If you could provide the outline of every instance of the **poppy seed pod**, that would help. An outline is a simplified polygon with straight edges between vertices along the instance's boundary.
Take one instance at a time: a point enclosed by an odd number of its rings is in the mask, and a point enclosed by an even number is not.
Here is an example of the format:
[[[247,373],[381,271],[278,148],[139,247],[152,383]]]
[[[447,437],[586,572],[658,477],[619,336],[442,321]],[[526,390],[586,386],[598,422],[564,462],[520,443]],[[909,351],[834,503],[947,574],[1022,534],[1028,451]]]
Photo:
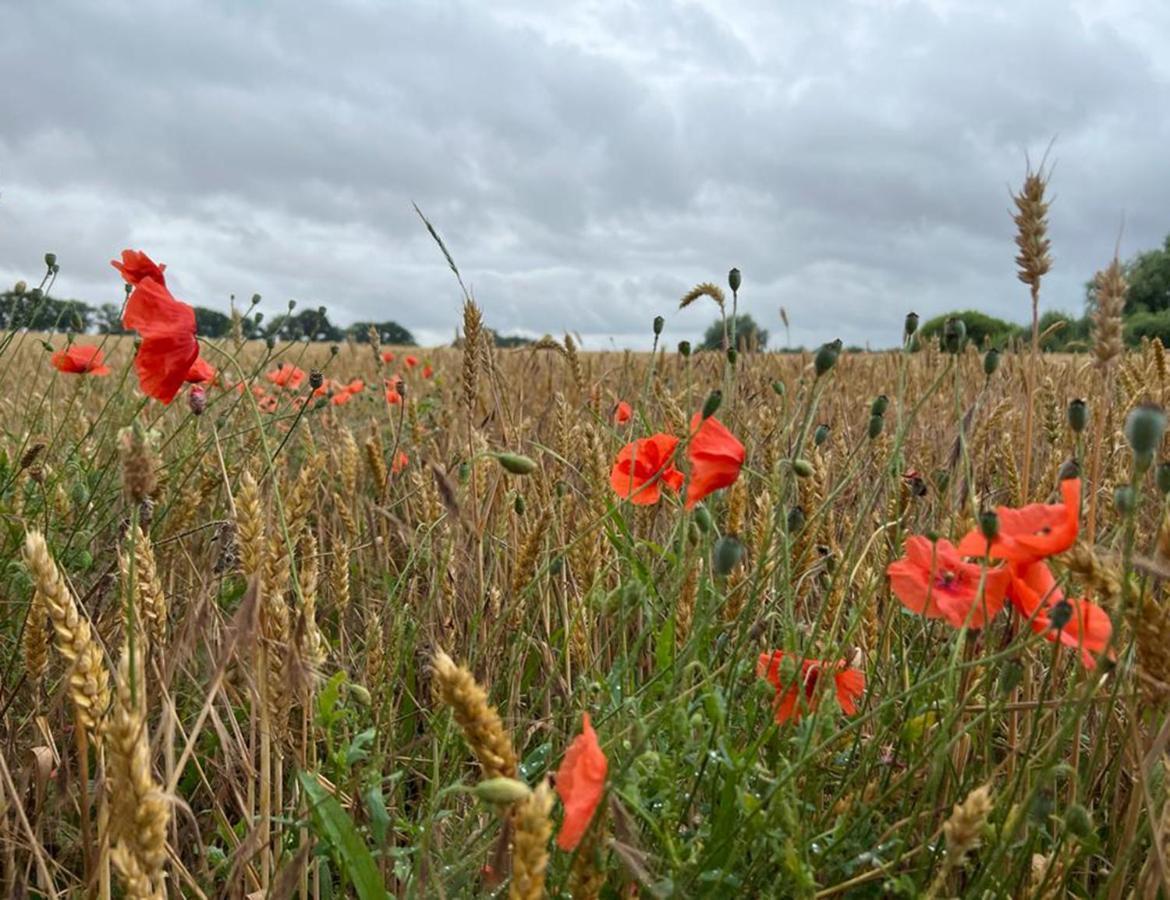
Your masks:
[[[904,335],[908,338],[914,335],[918,329],[919,317],[917,313],[913,312],[908,312],[905,318],[904,329]]]
[[[957,317],[948,317],[944,323],[942,334],[942,349],[949,353],[956,354],[962,350],[966,340],[967,329],[964,321]]]
[[[831,430],[829,424],[821,423],[815,429],[813,438],[815,446],[820,447],[828,440]]]
[[[289,299],[287,306],[290,313],[296,308],[297,302],[295,299]]]
[[[274,349],[276,341],[275,336],[270,334],[266,337],[265,342],[266,348],[270,350]]]
[[[309,378],[309,387],[314,390],[319,389],[322,385],[324,380],[323,375],[319,370],[312,369]]]
[[[1079,461],[1075,458],[1070,458],[1064,462],[1058,470],[1058,482],[1080,477],[1080,466]]]
[[[1158,465],[1156,472],[1156,483],[1159,490],[1164,496],[1170,494],[1170,462],[1163,462]]]
[[[1127,417],[1124,428],[1125,436],[1136,456],[1141,457],[1151,456],[1157,448],[1161,440],[1167,424],[1166,414],[1160,407],[1153,404],[1142,404],[1132,410]]]
[[[1060,631],[1067,625],[1072,616],[1073,610],[1072,606],[1067,599],[1062,598],[1049,608],[1048,612],[1048,616],[1050,627],[1053,631]]]
[[[1073,432],[1078,434],[1083,432],[1087,426],[1088,420],[1088,409],[1085,400],[1077,398],[1070,401],[1067,412],[1067,420],[1070,428]]]
[[[873,440],[880,436],[884,428],[884,417],[880,415],[871,415],[869,422],[867,432],[869,439]]]
[[[979,518],[979,524],[980,530],[983,535],[989,542],[994,540],[999,532],[999,521],[998,514],[993,510],[988,509],[982,512]]]
[[[733,366],[736,364],[738,357],[737,351],[733,348],[729,348],[727,351],[726,356],[728,363]]]
[[[1000,351],[995,348],[991,348],[984,354],[983,365],[983,371],[988,378],[995,373],[999,366],[1000,360]]]
[[[494,454],[501,467],[511,474],[520,475],[528,475],[532,473],[537,469],[537,465],[535,461],[528,457],[520,454],[506,453]]]
[[[839,346],[835,346],[834,343],[826,343],[819,348],[814,359],[814,366],[816,375],[818,378],[824,375],[832,369],[838,360],[839,352]]]
[[[729,271],[728,278],[728,283],[730,288],[733,292],[737,292],[741,284],[741,271],[737,268],[733,268]]]
[[[716,541],[713,551],[713,570],[716,575],[725,576],[729,575],[741,561],[744,555],[744,545],[733,535],[724,535]]]
[[[653,332],[655,336],[660,336],[664,328],[665,320],[663,316],[659,315],[654,318],[653,323]]]
[[[805,513],[801,507],[795,506],[790,509],[786,521],[788,533],[792,534],[798,532],[804,527],[806,520]]]
[[[1128,485],[1122,485],[1115,490],[1114,499],[1115,508],[1121,515],[1127,515],[1135,509],[1136,505],[1136,492],[1132,486]]]
[[[713,521],[710,513],[705,505],[699,504],[694,509],[694,517],[697,524],[701,531],[705,533],[710,532],[713,528]]]
[[[48,269],[54,269],[57,265],[57,257],[55,253],[51,252],[47,252],[44,256],[44,260],[45,264]]]
[[[691,355],[692,349],[691,345],[689,341],[684,340],[679,342],[678,347],[678,352],[682,357],[687,358]]]
[[[887,411],[889,404],[889,399],[887,395],[882,394],[875,398],[871,406],[871,416],[882,416]]]
[[[701,418],[705,420],[711,417],[720,407],[722,400],[722,391],[719,389],[714,389],[708,396],[702,408]]]

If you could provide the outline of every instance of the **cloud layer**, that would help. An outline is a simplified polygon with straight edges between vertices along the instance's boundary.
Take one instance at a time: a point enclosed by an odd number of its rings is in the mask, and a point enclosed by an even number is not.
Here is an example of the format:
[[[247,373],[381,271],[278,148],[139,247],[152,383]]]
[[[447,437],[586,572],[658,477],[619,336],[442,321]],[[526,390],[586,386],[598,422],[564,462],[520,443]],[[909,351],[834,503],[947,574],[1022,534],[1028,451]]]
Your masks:
[[[328,307],[335,321],[394,317],[428,341],[449,340],[458,322],[459,289],[411,208],[416,201],[440,230],[493,327],[505,332],[580,332],[589,347],[648,345],[653,316],[666,314],[668,339],[694,338],[710,322],[712,307],[676,311],[677,298],[698,280],[721,280],[733,264],[743,270],[742,307],[779,336],[779,306],[788,308],[794,341],[896,342],[903,313],[975,307],[1021,322],[1028,316],[1026,291],[1015,279],[1008,191],[1055,138],[1051,234],[1056,265],[1044,288],[1044,307],[1079,310],[1085,281],[1109,260],[1124,217],[1123,255],[1159,244],[1170,229],[1170,179],[1166,178],[1170,99],[1170,9],[1142,2],[880,2],[793,4],[711,2],[311,3],[90,3],[47,0],[0,11],[0,280],[36,276],[42,252],[54,249],[63,264],[58,293],[98,303],[119,299],[119,283],[105,262],[124,246],[141,247],[167,263],[178,293],[193,303],[226,308],[228,296],[261,293],[270,314],[290,300]]]

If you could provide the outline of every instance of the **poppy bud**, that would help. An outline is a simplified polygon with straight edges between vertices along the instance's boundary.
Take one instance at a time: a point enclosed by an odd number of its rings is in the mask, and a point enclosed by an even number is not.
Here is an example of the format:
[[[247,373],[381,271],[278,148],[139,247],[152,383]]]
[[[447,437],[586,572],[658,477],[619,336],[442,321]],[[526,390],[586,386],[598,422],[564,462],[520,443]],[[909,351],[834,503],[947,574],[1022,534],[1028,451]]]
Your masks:
[[[744,554],[744,545],[733,535],[723,535],[715,544],[713,551],[713,570],[716,575],[727,576],[740,563]]]
[[[820,347],[814,359],[815,374],[818,378],[830,371],[836,363],[839,355],[839,348],[832,343],[826,343]]]
[[[257,326],[263,321],[264,315],[263,311],[257,311],[254,315],[254,321]],[[259,295],[254,295],[254,301],[258,302]]]
[[[530,474],[536,470],[537,466],[536,462],[524,455],[509,453],[499,453],[495,455],[497,460],[504,469],[510,473],[518,475],[526,475]]]
[[[27,289],[27,284],[24,280],[20,280],[15,283],[13,290],[14,294],[20,295],[24,294]]]
[[[795,459],[792,463],[792,467],[794,472],[798,477],[803,478],[811,477],[814,473],[814,468],[808,460],[802,459]]]
[[[517,515],[523,515],[526,508],[526,502],[522,494],[517,494],[514,499],[513,508]]]
[[[785,396],[786,392],[786,386],[782,381],[776,380],[771,383],[771,387],[775,394],[781,397]]]
[[[1170,494],[1170,462],[1164,462],[1159,464],[1156,471],[1156,483],[1159,490],[1163,495]]]
[[[323,375],[319,370],[313,369],[310,374],[309,381],[309,385],[311,389],[315,390],[321,387],[323,383]]]
[[[986,376],[990,378],[998,368],[1000,360],[1000,353],[998,349],[994,348],[990,348],[984,355],[983,364],[983,369]]]
[[[1077,398],[1070,401],[1067,411],[1067,419],[1070,429],[1076,434],[1082,433],[1087,426],[1088,416],[1088,409],[1085,400]]]
[[[729,286],[733,292],[737,292],[741,284],[741,271],[737,268],[733,268],[729,271],[728,280]]]
[[[706,533],[711,531],[713,527],[713,523],[711,515],[709,511],[704,504],[698,504],[694,509],[694,515],[695,521],[702,532]]]
[[[1092,839],[1095,829],[1089,809],[1078,803],[1072,803],[1065,811],[1064,821],[1067,831],[1082,841]]]
[[[979,526],[982,534],[989,542],[995,539],[999,531],[999,522],[997,513],[993,510],[985,510],[980,514],[979,521]]]
[[[330,346],[330,354],[334,357],[338,355],[339,351],[339,346],[335,344]]]
[[[684,340],[679,342],[678,347],[678,353],[685,358],[689,358],[692,349],[689,341]]]
[[[37,287],[32,289],[29,293],[29,297],[34,301],[39,301],[43,296],[43,292],[41,288]],[[126,286],[132,290],[131,284]],[[130,294],[130,290],[127,290],[126,294]]]
[[[290,313],[294,310],[296,306],[296,301],[293,299],[289,299],[287,307]]]
[[[830,425],[823,423],[818,425],[814,432],[814,445],[820,447],[826,442],[830,435]]]
[[[322,317],[325,317],[327,314],[327,310],[325,306],[319,306],[317,310],[317,314]]]
[[[1062,481],[1080,477],[1080,466],[1077,458],[1070,458],[1063,463],[1058,471],[1058,481]]]
[[[805,526],[806,518],[803,509],[798,506],[790,508],[786,521],[787,531],[791,534],[798,532]]]
[[[188,404],[190,409],[194,415],[198,416],[202,415],[206,407],[206,390],[200,385],[193,385],[188,394]]]
[[[1023,666],[1016,660],[1006,660],[999,675],[998,686],[1002,694],[1007,695],[1012,693],[1022,680],[1023,676]]]
[[[867,431],[869,439],[873,440],[880,436],[884,428],[884,418],[880,415],[872,415],[870,418]]]
[[[487,802],[503,805],[511,804],[524,799],[531,795],[531,789],[521,781],[505,777],[496,777],[479,782],[472,790],[476,797]]]
[[[918,328],[919,320],[918,314],[914,312],[910,312],[905,316],[904,333],[907,338],[915,334]]]
[[[889,399],[887,395],[882,394],[875,398],[871,406],[871,416],[882,416],[887,411],[889,404]]]
[[[44,256],[44,261],[47,268],[52,270],[57,264],[57,257],[55,253],[51,252],[47,252]]]
[[[1118,512],[1123,515],[1127,515],[1134,510],[1136,503],[1136,493],[1132,486],[1128,485],[1119,486],[1115,491],[1114,498],[1115,507]]]
[[[663,316],[659,315],[654,318],[653,323],[653,332],[655,336],[661,335],[664,327],[665,321]]]
[[[1147,457],[1153,454],[1161,440],[1167,424],[1166,414],[1160,407],[1153,404],[1142,404],[1132,410],[1126,420],[1124,430],[1125,436],[1136,456]]]
[[[738,355],[737,351],[733,348],[729,348],[726,354],[726,358],[730,365],[734,366],[737,361]]]
[[[702,421],[710,418],[720,407],[722,400],[722,391],[719,389],[714,389],[708,396],[703,406],[701,415]]]
[[[948,317],[944,323],[942,334],[942,346],[945,352],[955,354],[961,350],[966,340],[967,329],[964,321],[957,317]]]
[[[1067,599],[1063,598],[1050,607],[1047,614],[1052,631],[1060,631],[1067,625],[1072,616],[1073,610],[1072,606]]]
[[[555,576],[560,574],[563,569],[564,562],[564,558],[562,554],[558,554],[551,559],[550,561],[548,570],[550,575]]]
[[[265,342],[267,349],[271,350],[274,349],[276,341],[275,336],[270,334],[266,338]]]

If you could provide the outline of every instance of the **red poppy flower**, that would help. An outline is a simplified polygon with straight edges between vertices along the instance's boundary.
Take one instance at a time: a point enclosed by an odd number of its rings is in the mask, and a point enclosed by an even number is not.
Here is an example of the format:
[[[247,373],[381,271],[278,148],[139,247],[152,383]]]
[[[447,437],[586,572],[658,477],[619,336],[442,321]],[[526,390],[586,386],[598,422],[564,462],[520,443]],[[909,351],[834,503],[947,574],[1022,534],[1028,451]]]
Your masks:
[[[339,406],[347,404],[351,400],[353,395],[344,390],[342,390],[335,393],[330,399],[331,406]]]
[[[382,361],[386,363],[391,363],[396,359],[395,354],[391,351],[383,351],[381,355]]]
[[[405,364],[408,368],[414,368],[418,363],[418,358],[412,355],[407,355],[404,360]]]
[[[265,374],[267,379],[278,386],[293,389],[298,389],[306,376],[304,371],[291,363],[285,362],[276,369]]]
[[[998,507],[999,531],[990,546],[990,558],[1027,563],[1063,552],[1075,543],[1078,532],[1081,486],[1080,478],[1061,481],[1062,502],[1058,504],[1031,504],[1020,508]],[[974,529],[962,538],[958,546],[960,555],[982,557],[988,550],[988,541],[979,529]]]
[[[312,397],[322,397],[328,395],[332,391],[337,384],[330,379],[324,379],[321,385],[312,391]]]
[[[365,384],[363,380],[359,378],[356,378],[351,380],[348,384],[344,385],[342,389],[346,392],[352,395],[362,392],[364,390]]]
[[[393,459],[391,467],[393,473],[396,474],[400,473],[409,463],[409,457],[404,451],[399,450]]]
[[[1111,620],[1103,609],[1087,600],[1065,597],[1047,564],[1041,560],[1028,564],[1016,564],[1011,567],[1010,599],[1022,615],[1027,618],[1033,631],[1044,635],[1050,641],[1058,640],[1063,644],[1080,650],[1083,665],[1089,670],[1097,666],[1093,655],[1104,651],[1109,642],[1112,630]],[[1053,618],[1067,614],[1067,620],[1058,631],[1053,629]],[[1058,614],[1055,609],[1062,603],[1069,607]]]
[[[142,392],[168,405],[185,382],[199,354],[193,307],[174,298],[164,285],[151,277],[143,277],[129,296],[123,314],[123,325],[138,332],[142,338],[134,363]]]
[[[571,851],[577,847],[589,826],[603,794],[608,764],[591,724],[589,716],[586,712],[583,716],[582,733],[572,741],[555,776],[555,787],[564,807],[564,819],[557,837],[557,844],[562,850]]]
[[[422,373],[422,377],[425,379],[430,379],[433,374],[433,370],[432,365],[428,364],[423,367]]]
[[[386,386],[385,395],[387,403],[391,405],[402,404],[402,397],[398,390],[401,379],[397,376],[386,380]]]
[[[276,411],[278,407],[278,401],[276,397],[272,395],[267,395],[262,397],[258,401],[258,406],[261,411],[268,413],[272,413]]]
[[[887,569],[892,591],[907,609],[931,618],[942,618],[955,628],[980,629],[1002,609],[1012,574],[1004,567],[988,569],[984,578],[982,599],[978,597],[982,571],[980,564],[965,562],[952,544],[944,539],[933,543],[924,536],[911,536],[906,543],[906,556],[890,564]]]
[[[198,357],[191,366],[185,379],[186,382],[196,384],[213,382],[216,376],[216,370],[201,357]]]
[[[64,373],[101,376],[109,374],[110,369],[104,365],[103,354],[100,348],[94,346],[80,345],[73,345],[67,348],[54,352],[51,357],[51,364],[58,370]]]
[[[678,491],[684,480],[681,472],[672,465],[672,457],[679,442],[675,436],[660,433],[628,444],[620,451],[611,470],[611,487],[621,497],[626,498],[637,505],[651,505],[659,501],[661,494],[661,486],[663,482],[674,491]]]
[[[820,698],[818,690],[823,675],[831,672],[838,704],[844,714],[851,715],[857,711],[857,702],[864,694],[866,682],[864,673],[843,660],[834,663],[809,659],[802,660],[799,677],[785,684],[781,683],[781,662],[785,654],[778,650],[760,654],[756,674],[766,679],[775,687],[774,713],[777,724],[782,724],[790,719],[798,721],[804,710],[812,711],[816,709]],[[804,704],[799,703],[802,693],[804,698]]]
[[[746,457],[745,448],[723,424],[713,417],[702,420],[700,414],[696,413],[691,420],[691,438],[687,451],[690,467],[689,480],[687,484],[685,507],[690,510],[703,498],[715,491],[731,485],[737,480]]]
[[[146,278],[152,278],[161,285],[165,286],[165,278],[164,273],[166,266],[162,264],[157,264],[146,254],[140,251],[126,249],[122,251],[121,261],[111,259],[111,265],[119,271],[127,283],[137,285]]]
[[[613,417],[616,424],[627,424],[632,418],[632,407],[625,401],[618,401],[615,408]]]

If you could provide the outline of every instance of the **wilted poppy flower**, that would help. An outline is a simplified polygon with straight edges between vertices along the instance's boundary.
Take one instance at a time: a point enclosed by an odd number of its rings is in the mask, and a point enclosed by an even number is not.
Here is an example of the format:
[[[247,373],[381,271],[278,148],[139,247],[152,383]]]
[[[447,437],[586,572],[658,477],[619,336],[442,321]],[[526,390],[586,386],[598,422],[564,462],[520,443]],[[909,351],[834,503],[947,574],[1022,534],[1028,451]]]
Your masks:
[[[907,609],[931,618],[942,618],[955,628],[981,629],[1002,608],[1012,575],[1005,567],[989,568],[983,581],[983,593],[980,599],[979,588],[983,571],[981,565],[964,561],[955,547],[945,538],[934,543],[922,536],[911,536],[906,543],[906,556],[890,564],[887,569],[892,591]]]
[[[404,358],[405,365],[409,368],[414,368],[418,363],[418,358],[412,355],[409,355]]]
[[[94,346],[78,345],[73,345],[67,348],[54,352],[51,357],[51,363],[58,370],[64,373],[103,376],[109,374],[110,370],[103,362],[103,354],[100,348]]]
[[[997,508],[999,526],[997,535],[990,543],[990,558],[1026,563],[1045,558],[1065,551],[1075,543],[1078,532],[1081,486],[1080,478],[1062,480],[1060,488],[1063,502],[1056,504],[1031,504],[1017,509],[1005,506]],[[982,557],[988,550],[988,540],[978,528],[963,537],[958,546],[960,555]]]
[[[1087,600],[1065,597],[1047,564],[1041,560],[1028,564],[1016,564],[1012,566],[1012,579],[1009,591],[1011,602],[1028,621],[1034,632],[1044,634],[1046,638],[1080,650],[1082,663],[1088,669],[1096,668],[1095,654],[1103,652],[1109,642],[1112,630],[1111,620],[1103,609]],[[1066,617],[1059,630],[1052,627]],[[1066,605],[1064,609],[1057,610],[1062,604]]]
[[[820,699],[818,690],[822,677],[831,674],[838,704],[844,714],[851,715],[857,711],[857,701],[864,695],[866,680],[863,672],[849,665],[847,661],[830,662],[807,659],[802,660],[800,674],[786,683],[782,683],[781,664],[785,654],[777,649],[771,653],[760,653],[756,673],[771,683],[776,690],[774,712],[776,723],[782,724],[790,719],[798,721],[805,707],[810,712],[816,709]],[[799,701],[802,694],[804,698],[803,706]]]
[[[385,395],[387,403],[391,405],[402,404],[402,397],[398,389],[401,379],[397,376],[386,380],[386,386]]]
[[[268,413],[272,413],[276,411],[278,407],[278,402],[276,397],[271,395],[262,396],[258,401],[258,406],[261,411]]]
[[[629,422],[632,417],[632,407],[625,401],[618,401],[614,411],[614,421],[618,424],[624,424]]]
[[[383,351],[381,355],[382,361],[386,363],[390,363],[394,361],[396,357],[392,351]]]
[[[686,452],[690,465],[689,480],[687,484],[685,506],[689,510],[710,493],[731,485],[737,480],[746,457],[745,448],[724,425],[712,416],[704,420],[696,412],[691,421],[692,436]]]
[[[409,457],[404,451],[399,450],[393,459],[391,467],[393,473],[396,474],[400,473],[409,463]]]
[[[140,251],[126,249],[122,251],[121,261],[111,259],[111,265],[119,271],[127,283],[137,285],[146,278],[151,278],[165,287],[165,278],[164,273],[166,266],[162,264],[157,264],[146,254]]]
[[[185,379],[186,382],[196,384],[213,382],[216,376],[216,370],[201,357],[198,357],[191,366]]]
[[[142,338],[134,363],[142,392],[168,405],[185,382],[199,354],[194,311],[192,307],[174,298],[162,283],[149,276],[139,281],[127,300],[123,315],[123,325],[138,332]]]
[[[424,366],[422,373],[422,377],[425,379],[430,379],[433,374],[433,367],[429,364]]]
[[[603,794],[608,764],[591,724],[589,716],[586,712],[583,716],[582,733],[572,741],[555,776],[555,787],[564,807],[564,819],[557,837],[557,844],[562,850],[571,851],[577,847],[589,826]]]
[[[265,374],[267,379],[278,386],[293,389],[297,389],[305,379],[306,375],[304,371],[295,365],[285,362],[276,369]]]
[[[683,474],[672,465],[672,457],[679,441],[675,436],[660,433],[628,444],[620,451],[611,470],[611,486],[618,495],[638,505],[651,505],[659,501],[661,494],[662,483],[677,492],[683,483]]]

